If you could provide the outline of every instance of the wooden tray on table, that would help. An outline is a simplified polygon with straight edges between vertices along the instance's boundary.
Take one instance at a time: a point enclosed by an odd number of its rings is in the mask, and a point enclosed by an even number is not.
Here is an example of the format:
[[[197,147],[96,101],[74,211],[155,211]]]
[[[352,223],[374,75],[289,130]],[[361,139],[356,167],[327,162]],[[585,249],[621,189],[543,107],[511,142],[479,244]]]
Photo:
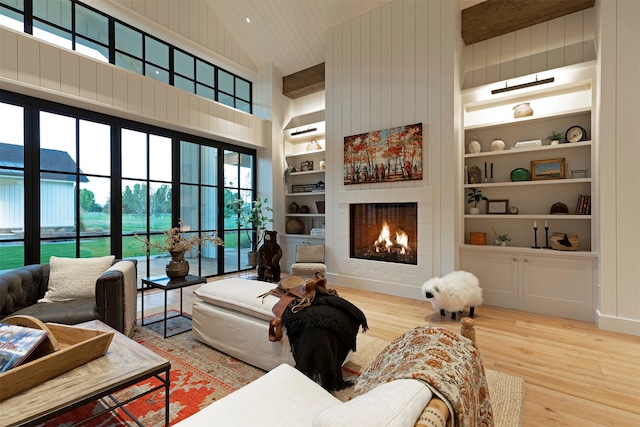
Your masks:
[[[34,351],[26,362],[1,374],[0,375],[0,401],[8,398],[53,378],[101,356],[106,353],[115,333],[75,327],[67,325],[52,323],[45,324],[31,316],[12,316],[1,320],[4,323],[44,330],[48,330],[48,336]]]

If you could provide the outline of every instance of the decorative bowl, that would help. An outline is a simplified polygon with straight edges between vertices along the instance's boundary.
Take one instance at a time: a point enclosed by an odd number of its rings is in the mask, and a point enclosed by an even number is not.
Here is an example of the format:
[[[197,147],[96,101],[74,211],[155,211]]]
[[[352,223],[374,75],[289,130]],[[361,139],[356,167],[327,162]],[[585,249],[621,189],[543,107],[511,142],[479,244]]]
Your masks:
[[[511,181],[515,182],[526,181],[530,180],[530,174],[528,170],[524,168],[517,168],[512,171],[511,170],[510,177]]]

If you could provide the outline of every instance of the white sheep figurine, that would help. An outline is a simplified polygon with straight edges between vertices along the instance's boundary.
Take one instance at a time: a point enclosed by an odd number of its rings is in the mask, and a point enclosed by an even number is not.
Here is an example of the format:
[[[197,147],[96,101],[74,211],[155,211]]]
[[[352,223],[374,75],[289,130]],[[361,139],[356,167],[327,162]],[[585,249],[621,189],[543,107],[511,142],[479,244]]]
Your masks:
[[[483,303],[482,290],[480,287],[478,278],[470,272],[462,271],[454,271],[440,278],[434,277],[423,284],[421,288],[427,299],[431,304],[434,310],[440,310],[440,315],[445,315],[445,310],[452,313],[451,319],[455,320],[457,312],[461,311],[466,307],[470,307],[469,315],[473,318],[475,307],[479,306]]]

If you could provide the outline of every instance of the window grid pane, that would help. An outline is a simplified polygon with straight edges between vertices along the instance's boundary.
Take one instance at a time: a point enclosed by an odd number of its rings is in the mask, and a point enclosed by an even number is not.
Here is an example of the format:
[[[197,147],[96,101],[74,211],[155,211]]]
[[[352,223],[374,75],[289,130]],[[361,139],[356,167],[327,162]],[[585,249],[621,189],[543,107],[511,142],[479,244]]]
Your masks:
[[[174,72],[191,79],[195,79],[194,70],[194,57],[183,52],[179,50],[175,49],[174,52]]]
[[[237,98],[247,101],[250,101],[251,96],[250,95],[250,84],[246,81],[236,77],[235,82],[235,90],[236,88],[235,94]]]
[[[143,66],[141,61],[125,54],[124,53],[116,52],[116,65],[139,74],[142,74],[142,70]]]
[[[107,45],[109,41],[109,21],[108,17],[91,10],[81,5],[76,4],[76,12],[75,16],[76,20],[75,30],[77,34],[83,35],[92,40],[100,42]]]
[[[0,5],[6,5],[12,7],[21,11],[24,12],[24,0],[0,0]]]
[[[169,72],[166,70],[157,67],[148,63],[147,63],[145,67],[145,75],[156,80],[164,83],[169,85]]]
[[[226,71],[220,69],[218,72],[218,90],[223,91],[233,96],[234,92],[234,76]]]
[[[169,69],[169,47],[168,45],[153,38],[145,36],[145,61],[152,63],[161,67],[165,69]]]
[[[138,58],[142,58],[142,33],[118,22],[115,22],[115,48]]]
[[[44,1],[40,0],[32,1],[33,7],[33,16],[71,31],[72,26],[71,7],[72,3],[68,0],[48,0]]]
[[[194,81],[179,76],[175,76],[174,79],[174,86],[191,93],[195,93],[195,85]]]
[[[197,82],[201,83],[207,86],[215,87],[215,68],[211,65],[200,60],[196,60],[196,64],[197,78]]]

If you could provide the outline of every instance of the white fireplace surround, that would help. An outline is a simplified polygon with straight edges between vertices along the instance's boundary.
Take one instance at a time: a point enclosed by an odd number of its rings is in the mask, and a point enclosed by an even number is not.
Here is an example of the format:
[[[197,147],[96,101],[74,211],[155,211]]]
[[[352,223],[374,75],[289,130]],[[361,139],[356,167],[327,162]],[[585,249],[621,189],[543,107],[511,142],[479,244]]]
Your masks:
[[[335,240],[333,246],[335,267],[334,271],[328,274],[330,283],[416,299],[421,298],[420,285],[432,277],[433,265],[433,190],[429,187],[409,187],[397,188],[391,187],[384,189],[339,191],[337,195],[337,205],[335,213]],[[350,214],[350,204],[369,203],[409,203],[417,203],[418,248],[417,265],[383,262],[353,258],[350,258],[349,238],[350,228],[349,220]]]

